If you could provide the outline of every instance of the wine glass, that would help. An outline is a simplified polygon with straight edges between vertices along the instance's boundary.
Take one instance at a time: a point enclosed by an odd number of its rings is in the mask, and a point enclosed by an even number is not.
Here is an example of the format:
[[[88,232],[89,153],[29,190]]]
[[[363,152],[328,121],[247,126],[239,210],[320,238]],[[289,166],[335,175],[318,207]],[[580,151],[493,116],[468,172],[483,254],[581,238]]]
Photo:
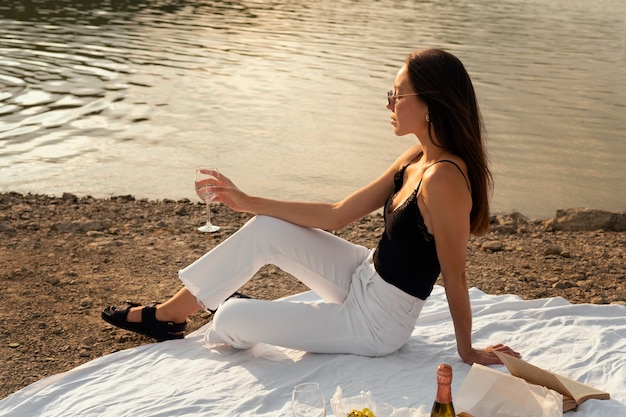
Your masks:
[[[195,188],[198,195],[202,201],[206,204],[207,218],[206,224],[198,228],[198,231],[203,232],[213,232],[218,231],[220,227],[212,224],[210,217],[210,203],[216,196],[212,189],[219,181],[219,172],[216,167],[204,165],[197,167],[195,177]]]
[[[302,383],[294,386],[292,397],[292,409],[294,417],[326,417],[326,408],[323,393],[318,383]]]

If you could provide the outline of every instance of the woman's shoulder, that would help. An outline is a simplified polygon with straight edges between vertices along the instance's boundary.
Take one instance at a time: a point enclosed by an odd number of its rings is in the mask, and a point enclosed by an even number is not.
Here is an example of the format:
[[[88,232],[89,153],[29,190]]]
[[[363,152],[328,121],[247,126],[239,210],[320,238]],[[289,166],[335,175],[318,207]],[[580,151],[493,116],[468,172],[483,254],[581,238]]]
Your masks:
[[[463,159],[457,155],[446,153],[440,157],[437,161],[430,165],[424,174],[424,178],[439,180],[453,179],[459,176],[466,179],[468,176],[467,165]]]
[[[450,153],[446,153],[438,160],[436,165],[456,165],[458,169],[459,167],[465,174],[467,170],[467,165],[465,161],[460,156]]]
[[[447,194],[451,193],[456,194],[457,191],[468,190],[469,186],[467,167],[463,159],[455,155],[449,154],[439,159],[424,172],[423,179],[423,186],[426,190],[430,189],[432,191]]]
[[[435,223],[439,223],[440,221],[449,222],[453,219],[466,219],[469,228],[469,215],[472,205],[472,197],[466,177],[465,165],[461,158],[455,159],[450,158],[449,161],[453,161],[455,164],[439,161],[430,167],[424,174],[420,190],[420,200],[424,209],[424,216],[426,224],[431,226]]]

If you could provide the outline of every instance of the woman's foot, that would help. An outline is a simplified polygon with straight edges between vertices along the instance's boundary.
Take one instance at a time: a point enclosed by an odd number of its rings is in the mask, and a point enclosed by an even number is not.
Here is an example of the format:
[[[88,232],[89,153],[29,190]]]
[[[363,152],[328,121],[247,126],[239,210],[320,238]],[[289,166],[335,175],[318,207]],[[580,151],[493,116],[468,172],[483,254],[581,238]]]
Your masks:
[[[157,309],[156,305],[150,305],[139,308],[140,304],[131,302],[127,302],[120,306],[114,306],[108,307],[102,312],[101,317],[107,322],[117,327],[144,335],[155,339],[159,342],[167,340],[178,339],[184,338],[187,325],[186,321],[178,323],[170,321],[165,321],[157,320]]]

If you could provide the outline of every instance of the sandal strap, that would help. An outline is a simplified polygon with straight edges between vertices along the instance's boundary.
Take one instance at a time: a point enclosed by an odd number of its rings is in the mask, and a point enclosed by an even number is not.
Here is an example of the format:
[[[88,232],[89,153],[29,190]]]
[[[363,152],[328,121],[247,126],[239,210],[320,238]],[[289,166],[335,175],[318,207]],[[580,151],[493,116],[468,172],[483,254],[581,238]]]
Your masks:
[[[108,307],[102,312],[101,317],[107,322],[117,327],[127,330],[142,334],[155,339],[159,342],[174,339],[183,339],[185,336],[185,331],[187,327],[187,322],[179,323],[160,321],[156,319],[156,304],[144,306],[141,311],[142,321],[137,323],[128,321],[127,317],[131,308],[141,305],[133,302],[127,302],[119,307]]]
[[[140,306],[140,304],[127,300],[125,303],[119,306],[113,306],[109,307],[110,312],[115,316],[121,317],[124,320],[126,320],[131,308],[138,306]]]
[[[164,340],[168,340],[180,336],[180,333],[185,331],[187,327],[187,322],[179,323],[160,321],[156,319],[156,306],[150,305],[143,308],[141,312],[142,316],[142,321],[145,325],[146,329],[150,329],[153,337],[159,341]]]

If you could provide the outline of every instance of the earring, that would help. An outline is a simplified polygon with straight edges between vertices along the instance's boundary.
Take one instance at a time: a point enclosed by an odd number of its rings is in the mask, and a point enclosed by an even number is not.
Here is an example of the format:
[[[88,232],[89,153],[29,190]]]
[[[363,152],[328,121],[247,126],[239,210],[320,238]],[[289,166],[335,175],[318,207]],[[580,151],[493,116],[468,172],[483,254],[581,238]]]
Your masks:
[[[426,120],[429,124],[430,122],[429,115],[427,112],[426,116]]]

